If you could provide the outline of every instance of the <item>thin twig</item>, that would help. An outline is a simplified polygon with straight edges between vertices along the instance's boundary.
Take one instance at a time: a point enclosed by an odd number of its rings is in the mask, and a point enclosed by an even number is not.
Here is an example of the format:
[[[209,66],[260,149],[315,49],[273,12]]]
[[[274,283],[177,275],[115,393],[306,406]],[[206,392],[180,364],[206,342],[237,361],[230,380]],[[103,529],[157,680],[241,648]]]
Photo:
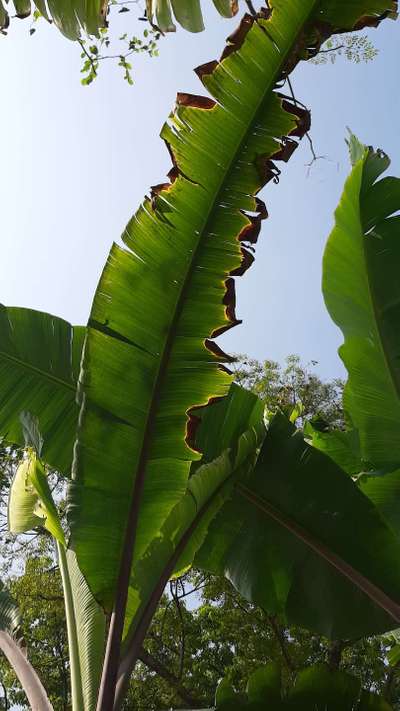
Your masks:
[[[312,165],[317,161],[323,159],[327,159],[327,156],[323,155],[317,155],[315,151],[313,141],[308,131],[305,135],[309,143],[311,152],[312,158],[310,162],[305,165],[308,169],[307,176],[309,176]],[[288,75],[286,79],[292,99],[296,106],[302,105],[297,99],[295,95],[291,81]]]
[[[319,54],[323,54],[333,52],[342,49],[346,47],[343,43],[342,45],[338,45],[334,47],[327,49],[323,50],[319,50],[317,54],[315,56],[316,58]]]
[[[96,67],[94,61],[92,57],[87,51],[85,47],[84,42],[80,39],[78,39],[78,43],[79,43],[83,52],[86,56],[90,63],[92,70],[94,76],[97,76],[97,72]]]
[[[257,13],[254,6],[252,2],[252,0],[245,0],[250,14],[254,16],[258,15],[257,14]]]
[[[193,708],[200,708],[206,706],[206,701],[192,696],[190,691],[185,688],[181,683],[179,678],[174,675],[166,666],[149,652],[142,648],[138,658],[150,669],[155,672],[161,677],[166,680],[177,693],[179,695],[183,702]]]
[[[171,595],[173,596],[178,614],[180,620],[181,632],[181,641],[180,656],[179,673],[178,678],[182,679],[184,667],[185,647],[185,628],[182,610],[180,600],[177,593],[177,588],[179,581],[176,581],[175,590],[173,588],[173,584],[171,580],[170,587]],[[183,582],[180,580],[181,584],[183,593],[184,595],[184,589]]]
[[[288,652],[286,645],[286,640],[284,632],[280,625],[279,625],[275,616],[273,615],[266,615],[266,616],[271,627],[278,642],[282,655],[282,656],[291,675],[293,675],[296,670],[295,666]]]

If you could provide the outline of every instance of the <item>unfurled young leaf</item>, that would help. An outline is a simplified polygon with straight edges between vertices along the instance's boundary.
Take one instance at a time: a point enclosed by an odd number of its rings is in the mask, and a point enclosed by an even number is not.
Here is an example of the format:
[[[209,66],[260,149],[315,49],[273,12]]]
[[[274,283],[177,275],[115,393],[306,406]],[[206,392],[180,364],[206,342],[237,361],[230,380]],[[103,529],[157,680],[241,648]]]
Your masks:
[[[339,352],[349,374],[344,393],[344,406],[353,426],[359,433],[361,459],[370,463],[371,468],[393,470],[400,466],[400,255],[400,219],[397,213],[400,208],[400,179],[391,176],[381,177],[391,164],[387,155],[362,145],[355,136],[350,135],[349,146],[353,169],[346,183],[340,203],[335,214],[336,224],[329,238],[324,256],[323,277],[323,293],[329,313],[344,334],[344,343]]]
[[[17,469],[10,490],[8,508],[8,528],[13,533],[20,533],[44,526],[61,544],[65,545],[65,538],[56,507],[54,503],[44,468],[35,450],[29,447],[25,451],[23,460]]]

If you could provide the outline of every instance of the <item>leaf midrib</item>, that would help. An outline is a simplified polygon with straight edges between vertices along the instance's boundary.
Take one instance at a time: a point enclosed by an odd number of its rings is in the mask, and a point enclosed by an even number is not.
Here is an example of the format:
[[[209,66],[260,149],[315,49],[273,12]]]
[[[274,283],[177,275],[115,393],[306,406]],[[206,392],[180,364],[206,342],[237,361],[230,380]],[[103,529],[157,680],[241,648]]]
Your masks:
[[[54,375],[35,366],[27,361],[25,361],[4,351],[0,351],[0,359],[7,360],[17,365],[23,369],[34,373],[45,380],[55,383],[65,389],[70,390],[75,393],[76,391],[76,384],[73,384]]]
[[[317,555],[322,558],[365,594],[391,617],[396,623],[400,623],[400,605],[395,602],[383,591],[341,557],[307,531],[294,520],[244,485],[239,483],[235,488],[238,493],[263,513],[286,529],[296,538],[300,540]]]

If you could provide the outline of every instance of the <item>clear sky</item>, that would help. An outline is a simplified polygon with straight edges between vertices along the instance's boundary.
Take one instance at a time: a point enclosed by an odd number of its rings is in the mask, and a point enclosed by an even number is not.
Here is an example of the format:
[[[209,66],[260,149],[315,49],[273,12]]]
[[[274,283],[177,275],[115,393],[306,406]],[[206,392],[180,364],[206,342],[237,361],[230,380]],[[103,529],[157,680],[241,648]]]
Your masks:
[[[176,91],[204,92],[191,67],[220,56],[225,36],[235,28],[235,21],[221,20],[211,7],[206,14],[207,32],[194,36],[182,31],[161,41],[159,59],[136,58],[133,62],[135,85],[129,88],[114,62],[103,63],[98,81],[89,87],[81,87],[79,48],[43,22],[34,36],[29,37],[29,23],[15,20],[8,37],[0,37],[0,66],[3,107],[0,114],[1,156],[0,170],[1,222],[0,301],[8,305],[27,306],[52,312],[76,323],[86,323],[97,280],[113,240],[118,240],[124,226],[151,184],[161,183],[171,163],[158,133],[174,102]],[[319,371],[326,378],[343,373],[336,352],[341,337],[325,311],[320,290],[322,251],[348,168],[344,137],[347,124],[364,142],[380,146],[391,154],[393,172],[400,173],[399,138],[400,87],[398,80],[398,24],[388,21],[370,36],[381,52],[372,64],[353,65],[341,59],[333,66],[301,65],[292,79],[298,98],[312,108],[312,134],[317,152],[329,158],[314,165],[308,178],[305,164],[311,159],[306,141],[283,171],[279,186],[271,184],[262,192],[270,213],[259,240],[256,264],[238,283],[238,315],[244,323],[219,340],[227,350],[282,361],[287,354],[297,352],[306,360],[317,359]],[[120,26],[130,23],[134,32],[134,15],[119,15]]]

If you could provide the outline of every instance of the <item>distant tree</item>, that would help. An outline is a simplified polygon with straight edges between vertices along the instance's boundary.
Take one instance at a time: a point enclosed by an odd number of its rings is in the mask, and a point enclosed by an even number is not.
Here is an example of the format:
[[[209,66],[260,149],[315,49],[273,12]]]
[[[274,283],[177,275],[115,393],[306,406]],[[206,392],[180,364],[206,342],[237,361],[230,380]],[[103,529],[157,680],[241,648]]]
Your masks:
[[[21,575],[11,575],[7,583],[8,588],[19,604],[22,622],[21,634],[29,653],[29,658],[42,679],[55,711],[67,711],[70,707],[69,672],[68,653],[64,606],[61,582],[58,566],[53,553],[51,541],[43,536],[33,549],[32,544],[27,550],[22,565],[23,571]],[[26,697],[7,661],[1,656],[0,661],[0,677],[6,690],[6,698],[10,708],[16,705],[23,709],[28,709]],[[3,691],[3,708],[8,708],[4,703],[4,688]]]
[[[298,355],[289,355],[283,365],[271,360],[259,361],[244,355],[238,355],[233,367],[236,382],[247,389],[252,391],[263,400],[268,409],[274,411],[278,408],[293,410],[297,408],[300,414],[298,418],[300,422],[311,418],[320,417],[331,427],[340,427],[343,422],[342,397],[344,382],[339,377],[325,383],[317,374],[314,369],[318,362],[312,360],[310,364],[303,364]]]
[[[284,685],[289,686],[300,669],[313,664],[326,663],[332,668],[339,668],[360,678],[363,688],[384,694],[396,710],[400,708],[400,686],[396,670],[387,665],[388,642],[382,637],[367,638],[351,643],[346,640],[331,643],[321,636],[296,628],[288,627],[276,617],[266,614],[262,609],[246,602],[226,580],[194,572],[174,583],[174,595],[165,598],[160,606],[144,645],[143,660],[137,667],[132,677],[129,695],[124,706],[125,711],[158,711],[171,708],[182,709],[212,707],[215,689],[219,680],[227,675],[237,689],[244,688],[249,675],[262,664],[278,660],[282,666]]]

